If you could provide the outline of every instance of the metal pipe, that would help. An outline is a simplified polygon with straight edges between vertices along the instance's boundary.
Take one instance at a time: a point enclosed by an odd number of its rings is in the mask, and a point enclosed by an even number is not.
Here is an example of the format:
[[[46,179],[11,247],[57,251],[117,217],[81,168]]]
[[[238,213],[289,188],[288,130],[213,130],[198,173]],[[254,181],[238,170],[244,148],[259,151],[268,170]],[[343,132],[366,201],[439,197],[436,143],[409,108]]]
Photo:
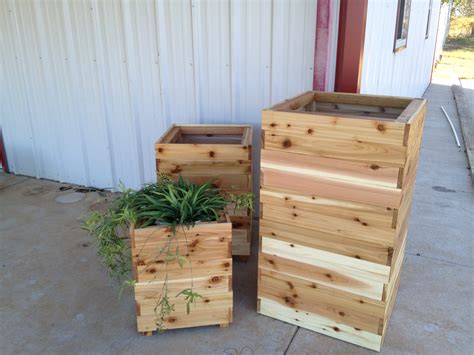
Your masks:
[[[453,124],[449,116],[443,106],[440,106],[445,116],[448,121],[455,138],[456,142],[458,147],[461,147],[461,145],[457,134]]]

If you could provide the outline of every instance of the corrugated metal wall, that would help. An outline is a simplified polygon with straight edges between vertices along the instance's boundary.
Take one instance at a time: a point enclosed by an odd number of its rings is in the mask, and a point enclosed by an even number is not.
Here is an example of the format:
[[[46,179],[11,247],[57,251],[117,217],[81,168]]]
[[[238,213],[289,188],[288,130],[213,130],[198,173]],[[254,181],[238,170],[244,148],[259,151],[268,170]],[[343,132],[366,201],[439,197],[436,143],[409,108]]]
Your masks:
[[[259,123],[262,108],[312,87],[316,9],[316,0],[203,0],[67,1],[0,0],[0,123],[3,129],[10,168],[14,173],[98,187],[115,188],[120,181],[133,188],[155,179],[154,142],[171,123]]]
[[[433,0],[429,34],[428,40],[424,38],[427,23],[429,0],[411,0],[411,8],[407,41],[407,48],[394,54],[393,47],[398,0],[369,0],[367,18],[361,86],[361,93],[372,94],[408,96],[418,97],[422,95],[430,83],[440,6],[440,0]]]

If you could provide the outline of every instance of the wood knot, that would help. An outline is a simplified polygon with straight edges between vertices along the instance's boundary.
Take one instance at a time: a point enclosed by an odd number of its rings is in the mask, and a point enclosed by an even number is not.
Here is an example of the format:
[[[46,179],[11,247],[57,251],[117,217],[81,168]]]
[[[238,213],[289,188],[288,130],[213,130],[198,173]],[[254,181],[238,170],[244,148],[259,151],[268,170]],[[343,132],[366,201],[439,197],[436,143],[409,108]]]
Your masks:
[[[228,263],[227,261],[225,264],[224,262],[224,267],[229,267],[230,265],[229,261]]]
[[[268,260],[269,264],[273,265],[276,263],[272,260]]]
[[[292,214],[294,215],[292,216],[297,217],[297,214],[295,213]]]
[[[209,155],[212,159],[215,155],[215,152],[211,151],[210,150]]]
[[[271,122],[270,127],[275,127],[278,125],[274,123],[272,123]]]
[[[205,303],[209,303],[211,301],[209,299],[205,299],[204,301]]]
[[[284,299],[285,302],[288,306],[293,307],[295,306],[295,302],[294,299],[288,296],[285,296]]]
[[[163,148],[158,148],[158,152],[161,153],[163,152]]]
[[[282,145],[284,148],[288,148],[292,146],[291,140],[289,139],[285,139],[282,144]]]
[[[290,247],[295,247],[294,244],[290,244]]]
[[[362,258],[358,255],[353,256],[357,259],[361,259]]]
[[[345,313],[341,311],[339,313],[340,316],[344,317],[345,315]]]
[[[314,283],[313,282],[310,286],[311,288],[316,289],[317,287],[318,286]]]
[[[291,126],[291,124],[287,124],[287,127],[290,128]]]
[[[153,273],[152,274],[156,272],[156,269],[154,268],[152,268],[148,270],[149,273]]]
[[[378,170],[379,168],[380,167],[376,164],[371,164],[370,167],[370,169],[374,170]]]
[[[287,281],[287,283],[290,289],[294,289],[294,285],[289,281]]]
[[[330,277],[332,277],[330,273],[326,273],[325,276],[330,279],[332,278]]]
[[[168,322],[173,323],[177,320],[175,317],[169,317],[168,320]]]
[[[333,327],[333,330],[337,332],[338,332],[341,330],[337,327]]]
[[[172,173],[180,173],[182,170],[180,166],[179,165],[175,167],[172,171]]]
[[[382,132],[385,131],[385,126],[382,124],[378,124],[377,127],[378,130]]]
[[[215,276],[211,278],[211,282],[214,283],[216,283],[220,281],[221,279],[221,277],[217,276]]]
[[[273,236],[275,236],[277,235],[273,232],[271,232],[272,237]]]
[[[313,132],[313,130],[312,129],[308,129],[307,132],[308,134],[312,134]]]

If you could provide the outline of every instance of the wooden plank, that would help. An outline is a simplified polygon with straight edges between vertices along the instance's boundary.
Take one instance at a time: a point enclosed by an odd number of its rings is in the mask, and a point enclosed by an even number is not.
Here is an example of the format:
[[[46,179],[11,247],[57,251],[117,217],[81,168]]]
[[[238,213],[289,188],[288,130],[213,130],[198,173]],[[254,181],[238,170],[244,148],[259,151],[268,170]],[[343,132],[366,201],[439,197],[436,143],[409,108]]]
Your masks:
[[[260,193],[260,202],[264,204],[270,204],[276,206],[280,206],[284,208],[291,208],[295,210],[301,210],[325,215],[352,221],[359,221],[359,223],[366,223],[367,225],[391,228],[394,213],[392,209],[388,210],[384,207],[341,200],[291,193],[284,190],[267,187],[262,187]]]
[[[306,211],[298,210],[291,208],[285,208],[266,203],[260,206],[262,219],[286,224],[298,227],[309,229],[352,239],[373,243],[387,248],[394,247],[395,229],[378,227],[362,224],[358,221],[351,221]]]
[[[211,312],[221,309],[232,307],[233,297],[233,292],[231,291],[220,294],[214,294],[197,299],[195,304],[191,308],[191,313],[202,310],[213,311]],[[157,299],[141,299],[137,304],[140,309],[140,316],[149,315],[155,315],[155,311],[157,304]],[[174,306],[176,313],[186,313],[186,304],[187,302],[183,296],[174,297],[177,295],[171,295],[170,301]]]
[[[344,160],[320,157],[266,149],[261,149],[261,166],[264,167],[278,169],[311,175],[333,180],[350,182],[358,184],[371,185],[397,188],[399,169],[397,168],[380,166],[376,164],[371,164],[348,161]]]
[[[251,173],[251,161],[247,160],[241,160],[222,162],[218,161],[202,162],[184,162],[184,163],[177,161],[163,161],[157,160],[158,172],[168,174],[178,174],[186,176],[193,175],[203,175],[213,177],[226,174],[233,175],[247,175]]]
[[[162,260],[158,260],[152,259],[142,262],[141,265],[137,265],[137,276],[136,280],[139,282],[154,281],[163,281],[167,274],[169,279],[178,280],[186,280],[191,281],[192,278],[200,278],[212,276],[232,276],[232,258],[218,259],[206,259],[193,257],[191,260],[191,264],[187,263],[182,267],[175,261],[169,262],[167,268]]]
[[[206,237],[215,236],[219,237],[222,236],[227,236],[229,239],[231,235],[231,223],[202,222],[204,223],[196,223],[191,229],[183,228],[178,228],[176,232],[177,239],[180,239],[185,237],[199,237],[206,233]],[[171,228],[159,226],[150,226],[152,227],[138,228],[134,230],[135,243],[138,244],[150,241],[155,238],[157,239],[165,237],[170,238],[172,234],[171,232]]]
[[[251,126],[249,126],[243,129],[245,130],[243,131],[241,144],[243,145],[252,146],[253,136],[253,130]]]
[[[403,108],[397,108],[385,106],[367,105],[356,104],[340,103],[317,101],[310,111],[322,111],[338,113],[348,113],[352,115],[356,114],[361,115],[361,118],[372,115],[384,118],[388,118],[395,119],[403,112]]]
[[[352,293],[356,295],[363,296],[375,300],[382,300],[383,290],[383,283],[361,278],[360,273],[355,276],[341,273],[342,268],[329,263],[323,262],[314,265],[290,259],[283,256],[275,255],[275,253],[267,254],[262,250],[259,260],[259,268],[277,272],[309,281],[319,285],[326,286],[338,290]],[[337,273],[334,269],[338,269]]]
[[[180,132],[179,127],[173,124],[167,131],[165,131],[163,135],[158,139],[157,143],[171,143],[175,141],[179,138]]]
[[[308,312],[304,312],[281,305],[279,303],[265,299],[260,299],[260,313],[280,320],[342,340],[374,350],[380,351],[381,337],[380,335],[360,330],[318,315]]]
[[[349,93],[321,92],[315,92],[314,98],[316,102],[327,102],[345,104],[365,105],[370,106],[383,106],[403,109],[410,104],[413,99],[408,97],[383,96],[379,95],[364,95]]]
[[[189,162],[206,161],[225,161],[246,160],[250,160],[250,150],[248,146],[235,145],[231,144],[156,144],[155,150],[157,159],[162,160]]]
[[[302,171],[295,172],[290,170],[274,169],[266,167],[262,167],[261,181],[263,186],[271,187],[286,190],[293,193],[310,195],[316,197],[326,197],[334,199],[343,200],[392,208],[398,208],[401,198],[401,190],[397,188],[393,188],[360,184],[355,184],[348,181],[339,181],[302,173]]]
[[[275,104],[270,110],[283,110],[290,109],[295,110],[308,104],[314,101],[314,92],[307,92],[289,99],[279,103]]]
[[[182,134],[176,143],[183,144],[229,144],[240,145],[243,137],[239,134],[232,135],[228,134],[227,135],[219,134],[221,135],[215,134]]]
[[[339,140],[350,141],[347,143],[377,143],[381,146],[389,145],[402,146],[404,142],[404,133],[405,125],[394,121],[381,121],[365,119],[358,119],[346,117],[341,117],[319,113],[267,111],[262,111],[262,128],[266,134],[265,140],[272,134],[283,136],[287,135],[292,137],[307,138],[313,142],[320,139],[324,139],[334,142]]]
[[[342,291],[306,280],[273,271],[262,269],[259,274],[259,284],[286,292],[293,298],[306,298],[309,302],[321,305],[337,313],[343,312],[346,315],[337,314],[342,317],[353,313],[360,314],[366,314],[372,316],[376,319],[376,324],[385,314],[385,302],[375,300],[348,292]]]
[[[262,253],[274,255],[291,260],[327,269],[332,270],[337,274],[342,274],[349,275],[355,278],[359,278],[380,283],[389,283],[390,267],[385,265],[378,264],[341,255],[303,246],[298,244],[290,243],[267,237],[262,237],[261,246],[262,244]]]
[[[397,121],[401,123],[408,123],[410,120],[419,115],[420,112],[425,109],[426,105],[426,100],[422,99],[412,99],[409,104],[405,107],[403,111],[398,118]]]
[[[221,175],[217,176],[195,175],[183,175],[182,177],[187,180],[195,184],[203,184],[207,182],[212,180],[212,185],[226,191],[233,191],[238,192],[251,190],[251,175]],[[179,178],[180,174],[171,174],[169,178],[176,180]]]
[[[376,317],[361,314],[357,314],[356,312],[346,313],[334,307],[327,307],[323,304],[317,303],[311,298],[299,295],[297,297],[293,297],[291,292],[285,292],[281,290],[263,285],[261,285],[258,290],[258,298],[263,299],[267,299],[278,303],[284,306],[289,306],[290,308],[297,309],[301,312],[310,312],[314,314],[323,316],[332,320],[352,326],[356,328],[374,333],[378,333],[379,325],[382,320]]]
[[[207,310],[192,310],[189,315],[185,312],[174,312],[172,315],[165,318],[163,324],[166,329],[174,329],[213,325],[228,324],[231,320],[229,308],[225,309],[215,310],[211,312]],[[153,331],[157,329],[156,322],[156,315],[137,316],[137,327],[139,332],[149,331]]]
[[[302,228],[268,220],[260,219],[260,236],[270,236],[275,239],[300,244],[305,246],[343,255],[380,264],[387,265],[391,259],[392,248],[386,247],[364,241],[355,240],[332,234]]]
[[[349,274],[344,273],[347,268],[336,264],[323,261],[309,261],[313,264],[288,258],[286,253],[276,253],[271,249],[262,250],[259,268],[279,272],[291,276],[306,280],[321,285],[333,288],[335,290],[350,292],[356,295],[363,296],[375,300],[382,301],[383,291],[383,282],[363,278],[366,273],[354,270]]]
[[[215,294],[225,293],[231,290],[232,278],[231,276],[209,276],[211,277],[195,278],[193,281],[193,289],[203,296],[207,296]],[[148,282],[144,282],[136,283],[134,287],[135,291],[135,300],[140,301],[143,299],[159,298],[161,294],[163,285],[163,281],[158,281]],[[169,295],[177,294],[181,291],[190,287],[190,280],[168,280],[168,291]]]
[[[204,124],[180,124],[178,126],[182,134],[215,134],[226,135],[224,134],[233,135],[242,135],[245,128],[252,127],[249,125],[245,125],[213,124],[208,125]]]
[[[302,136],[287,134],[276,134],[265,131],[265,149],[290,152],[330,158],[381,165],[395,167],[402,167],[406,159],[406,147],[402,146],[350,140],[335,139],[324,137],[313,139],[308,139]]]

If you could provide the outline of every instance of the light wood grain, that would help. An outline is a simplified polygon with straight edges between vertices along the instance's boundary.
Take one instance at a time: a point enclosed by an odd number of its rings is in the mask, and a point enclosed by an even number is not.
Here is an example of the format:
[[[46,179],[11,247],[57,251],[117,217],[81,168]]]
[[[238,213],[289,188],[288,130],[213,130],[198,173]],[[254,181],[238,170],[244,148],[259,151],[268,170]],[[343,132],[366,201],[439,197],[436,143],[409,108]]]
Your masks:
[[[403,145],[404,132],[405,126],[399,123],[390,121],[364,120],[345,117],[329,116],[322,113],[317,113],[269,111],[266,110],[262,112],[262,128],[265,132],[267,137],[272,134],[281,135],[287,135],[304,139],[314,140],[326,138],[333,141],[342,140],[350,142],[354,142],[377,143],[382,145],[390,145],[399,146]]]
[[[398,168],[380,166],[380,165],[355,162],[348,161],[286,152],[263,149],[261,151],[261,166],[270,168],[275,167],[293,171],[296,173],[300,171],[305,174],[313,175],[322,178],[349,182],[361,185],[372,185],[386,187],[397,187],[399,171]]]
[[[377,244],[328,233],[302,228],[298,226],[290,225],[270,220],[260,219],[260,236],[271,236],[272,238],[293,243],[297,243],[309,247],[335,253],[342,255],[386,265],[390,264],[391,256],[393,251],[390,247],[382,246]]]
[[[381,336],[373,333],[361,330],[355,328],[309,312],[305,312],[287,307],[271,300],[261,299],[260,304],[260,313],[275,318],[280,319],[286,322],[324,334],[339,339],[358,345],[380,352],[381,340]]]
[[[382,165],[393,167],[402,167],[406,159],[406,147],[399,145],[393,145],[360,141],[355,139],[351,140],[333,139],[326,136],[315,139],[294,135],[269,133],[265,132],[265,143],[264,148],[267,149],[311,155],[320,157],[333,158],[344,160]]]
[[[266,203],[261,206],[261,213],[262,219],[286,224],[340,236],[361,241],[365,241],[385,247],[393,247],[396,233],[396,229],[366,225],[362,222],[355,220],[348,220],[310,212],[303,210],[299,210],[295,208],[288,208]]]

